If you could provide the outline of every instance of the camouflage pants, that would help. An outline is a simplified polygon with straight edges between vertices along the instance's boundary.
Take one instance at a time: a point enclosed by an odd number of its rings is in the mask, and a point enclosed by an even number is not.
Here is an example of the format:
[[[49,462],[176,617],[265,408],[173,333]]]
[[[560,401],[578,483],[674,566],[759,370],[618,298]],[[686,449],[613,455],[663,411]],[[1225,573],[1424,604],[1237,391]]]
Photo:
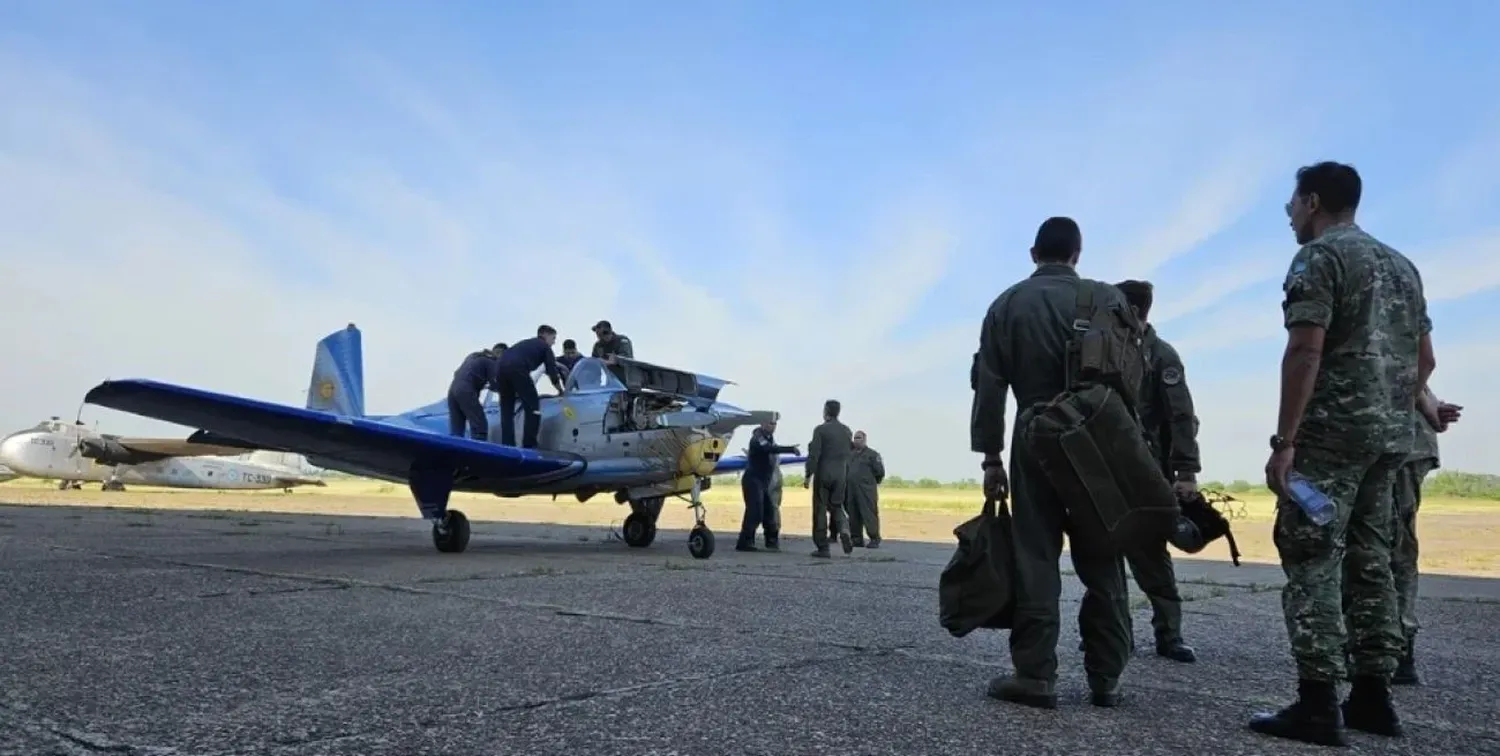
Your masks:
[[[1407,463],[1398,471],[1393,495],[1395,522],[1395,533],[1391,568],[1398,601],[1398,614],[1403,634],[1408,642],[1415,637],[1420,627],[1416,614],[1418,591],[1418,570],[1419,546],[1416,531],[1416,521],[1420,506],[1422,481],[1436,466],[1436,460],[1422,460]]]
[[[1284,498],[1278,502],[1273,536],[1287,580],[1282,592],[1283,611],[1292,650],[1301,680],[1336,683],[1345,677],[1345,648],[1350,650],[1355,668],[1351,674],[1389,678],[1405,648],[1397,615],[1397,600],[1391,571],[1394,517],[1393,492],[1396,474],[1404,461],[1404,454],[1358,455],[1327,449],[1297,448],[1294,468],[1329,497],[1337,509],[1336,518],[1324,527],[1314,524],[1296,503]]]

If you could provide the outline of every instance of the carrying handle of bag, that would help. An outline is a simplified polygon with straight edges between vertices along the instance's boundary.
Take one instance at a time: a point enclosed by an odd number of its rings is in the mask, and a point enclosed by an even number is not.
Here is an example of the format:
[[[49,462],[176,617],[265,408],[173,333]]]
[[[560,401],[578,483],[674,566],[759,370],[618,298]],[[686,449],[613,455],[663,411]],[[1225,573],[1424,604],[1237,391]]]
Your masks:
[[[993,518],[997,516],[997,506],[999,511],[1004,511],[1007,515],[1009,514],[1006,499],[1004,496],[997,498],[986,495],[982,511],[983,516],[989,518]]]

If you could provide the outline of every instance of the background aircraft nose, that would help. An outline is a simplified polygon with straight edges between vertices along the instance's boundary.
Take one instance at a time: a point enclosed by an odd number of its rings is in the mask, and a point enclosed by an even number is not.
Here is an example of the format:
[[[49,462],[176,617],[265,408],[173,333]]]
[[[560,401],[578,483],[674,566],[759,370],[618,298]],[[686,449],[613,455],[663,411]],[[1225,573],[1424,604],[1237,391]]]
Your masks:
[[[15,469],[21,458],[21,452],[27,442],[23,434],[13,434],[0,441],[0,463]]]

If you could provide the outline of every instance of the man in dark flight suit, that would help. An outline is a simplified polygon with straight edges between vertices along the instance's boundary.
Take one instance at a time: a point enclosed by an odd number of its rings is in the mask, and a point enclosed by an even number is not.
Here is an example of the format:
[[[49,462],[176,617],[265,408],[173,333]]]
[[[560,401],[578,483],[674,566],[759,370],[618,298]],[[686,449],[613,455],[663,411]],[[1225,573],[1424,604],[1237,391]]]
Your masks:
[[[483,441],[488,441],[488,423],[479,396],[486,386],[498,391],[497,365],[497,350],[493,348],[470,353],[454,372],[447,396],[448,415],[450,420],[450,435],[464,437],[466,421],[472,438]]]
[[[1186,496],[1196,490],[1196,475],[1201,471],[1193,400],[1186,381],[1183,363],[1176,350],[1160,337],[1147,320],[1154,298],[1151,283],[1142,281],[1124,281],[1117,285],[1146,328],[1144,347],[1150,361],[1141,395],[1141,423],[1157,462],[1180,495]],[[1196,660],[1196,653],[1182,638],[1182,603],[1171,558],[1164,540],[1159,546],[1126,552],[1124,556],[1139,587],[1148,597],[1153,609],[1152,623],[1158,655],[1180,662],[1191,663]]]
[[[1059,565],[1066,519],[1064,504],[1021,438],[1032,405],[1049,402],[1068,388],[1066,357],[1075,319],[1080,278],[1075,267],[1081,252],[1081,231],[1072,219],[1054,216],[1040,225],[1031,254],[1036,271],[998,296],[984,316],[975,371],[975,394],[971,420],[971,448],[982,454],[986,497],[1011,496],[1016,574],[1016,606],[1009,642],[1015,674],[992,679],[987,694],[997,699],[1042,708],[1055,708],[1061,584]],[[1074,539],[1069,550],[1077,576],[1087,589],[1078,615],[1085,642],[1084,664],[1094,706],[1116,706],[1121,702],[1120,679],[1127,664],[1130,642],[1123,568],[1117,551],[1110,545]],[[1008,390],[1014,392],[1018,410],[1012,442],[1009,479],[1000,457],[1005,444],[1005,408]],[[1096,282],[1096,304],[1107,306],[1114,297],[1122,308],[1128,305],[1113,286]]]
[[[546,324],[538,328],[536,337],[525,339],[509,347],[499,358],[497,367],[500,401],[501,443],[510,446],[515,446],[514,416],[516,400],[520,399],[524,411],[522,448],[536,448],[540,422],[539,396],[531,374],[538,366],[545,366],[547,375],[560,395],[562,384],[552,347],[556,337],[556,330]]]
[[[847,467],[853,451],[853,435],[850,428],[838,420],[842,405],[836,400],[827,400],[823,412],[824,422],[815,429],[809,446],[804,487],[811,487],[813,495],[812,510],[813,517],[812,536],[816,548],[813,557],[830,558],[830,537],[837,537],[844,552],[848,555],[854,549],[845,508],[847,489]]]
[[[576,341],[572,339],[563,340],[562,346],[563,354],[555,359],[560,368],[560,373],[564,380],[565,380],[579,360],[583,359],[583,355],[577,349]]]
[[[767,421],[753,431],[747,452],[746,466],[741,478],[742,491],[745,507],[740,535],[736,547],[736,551],[758,551],[754,544],[756,528],[764,527],[766,550],[779,551],[779,515],[773,511],[772,488],[779,455],[785,453],[798,454],[797,446],[782,446],[775,443],[774,435],[777,425],[776,421]]]

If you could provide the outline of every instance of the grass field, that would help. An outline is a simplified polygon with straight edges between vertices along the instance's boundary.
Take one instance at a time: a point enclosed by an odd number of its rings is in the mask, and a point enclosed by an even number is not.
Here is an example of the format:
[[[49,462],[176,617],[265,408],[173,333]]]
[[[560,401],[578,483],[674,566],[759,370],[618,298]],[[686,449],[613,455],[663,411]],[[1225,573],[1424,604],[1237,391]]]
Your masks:
[[[18,480],[0,484],[0,500],[9,503],[127,507],[149,509],[205,509],[313,514],[417,517],[414,505],[404,487],[376,481],[342,479],[331,481],[326,488],[299,488],[294,493],[197,491],[137,488],[125,492],[103,493],[92,483],[83,491],[60,491],[39,481]],[[1424,572],[1489,577],[1500,576],[1500,503],[1430,495],[1424,500],[1418,526],[1421,539],[1421,567]],[[977,489],[891,488],[882,491],[881,510],[884,538],[953,544],[952,528],[977,512],[983,502]],[[604,494],[582,504],[572,497],[503,499],[479,494],[454,494],[453,505],[465,511],[471,519],[618,527],[629,510]],[[1277,564],[1269,530],[1274,503],[1268,495],[1253,492],[1240,495],[1229,513],[1244,561]],[[721,484],[705,493],[710,526],[725,540],[738,528],[742,507],[737,486]],[[805,489],[795,486],[784,491],[783,520],[787,534],[807,534],[811,527],[810,500]],[[663,528],[687,528],[693,520],[685,502],[670,499],[661,516]],[[1228,545],[1220,540],[1197,557],[1228,560]]]

